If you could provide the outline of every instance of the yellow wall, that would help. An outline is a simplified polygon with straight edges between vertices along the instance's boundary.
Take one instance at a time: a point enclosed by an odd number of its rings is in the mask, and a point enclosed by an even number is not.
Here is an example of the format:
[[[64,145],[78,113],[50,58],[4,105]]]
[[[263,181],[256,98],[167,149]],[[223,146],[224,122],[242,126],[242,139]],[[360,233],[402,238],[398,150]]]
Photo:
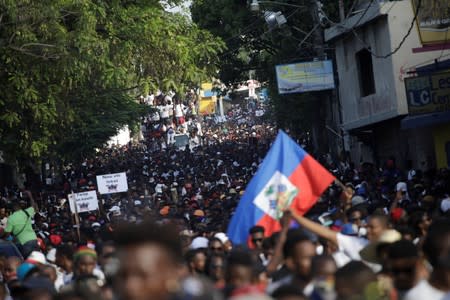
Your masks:
[[[439,168],[445,168],[450,164],[447,160],[447,158],[445,146],[447,142],[450,142],[450,123],[440,125],[433,128],[434,146],[435,144],[436,161],[438,169]]]

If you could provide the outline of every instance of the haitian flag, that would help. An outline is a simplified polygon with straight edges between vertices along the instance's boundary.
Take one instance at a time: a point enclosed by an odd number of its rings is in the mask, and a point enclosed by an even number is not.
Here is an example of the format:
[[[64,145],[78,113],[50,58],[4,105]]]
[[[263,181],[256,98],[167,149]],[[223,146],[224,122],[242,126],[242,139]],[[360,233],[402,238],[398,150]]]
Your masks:
[[[335,179],[331,174],[284,132],[280,130],[274,143],[254,176],[249,183],[229,224],[227,234],[234,244],[246,244],[249,234],[249,229],[257,224],[265,228],[265,236],[269,236],[273,233],[281,229],[279,221],[282,215],[282,211],[289,207],[293,208],[300,214],[306,213],[316,202],[323,192]]]

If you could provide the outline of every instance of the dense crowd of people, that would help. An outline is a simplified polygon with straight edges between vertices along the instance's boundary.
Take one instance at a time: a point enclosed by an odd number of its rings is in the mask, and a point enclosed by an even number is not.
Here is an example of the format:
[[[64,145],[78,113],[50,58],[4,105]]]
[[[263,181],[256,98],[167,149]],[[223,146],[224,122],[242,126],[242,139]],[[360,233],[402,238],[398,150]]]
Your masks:
[[[264,227],[255,226],[250,229],[248,243],[236,246],[227,236],[227,226],[248,183],[258,169],[277,132],[274,126],[265,122],[255,111],[263,109],[256,102],[246,106],[233,105],[224,118],[212,118],[199,115],[195,100],[184,101],[167,95],[143,96],[142,101],[155,109],[142,121],[142,137],[139,142],[100,150],[95,158],[87,159],[79,165],[66,164],[59,177],[52,177],[41,190],[13,187],[4,187],[0,204],[0,232],[4,241],[0,243],[0,299],[134,300],[149,299],[397,299],[450,299],[450,171],[399,170],[394,159],[387,160],[380,170],[368,163],[358,168],[345,161],[334,162],[329,156],[318,157],[321,163],[332,171],[339,180],[328,189],[309,212],[303,216],[292,210],[285,211],[281,220],[281,231],[267,237]],[[127,193],[99,195],[99,210],[74,215],[70,211],[67,198],[70,193],[96,190],[96,175],[126,172],[129,189]]]

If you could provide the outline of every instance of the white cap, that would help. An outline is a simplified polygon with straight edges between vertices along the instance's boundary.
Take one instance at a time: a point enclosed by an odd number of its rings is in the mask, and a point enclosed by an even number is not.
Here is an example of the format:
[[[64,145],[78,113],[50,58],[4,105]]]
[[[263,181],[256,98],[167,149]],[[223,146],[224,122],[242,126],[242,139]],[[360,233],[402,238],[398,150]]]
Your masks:
[[[118,206],[114,206],[110,208],[109,211],[110,212],[115,212],[120,211],[120,207]]]
[[[101,224],[99,222],[96,222],[92,223],[91,227],[101,227]]]
[[[56,248],[53,248],[49,250],[46,256],[47,261],[51,263],[55,263],[56,257]]]
[[[227,242],[228,240],[229,242],[229,239],[225,233],[221,232],[217,233],[213,236],[216,238],[220,240],[223,244]]]
[[[26,261],[31,263],[36,264],[34,263],[46,264],[46,259],[43,253],[38,251],[32,251],[30,255],[27,257]]]
[[[121,215],[121,211],[119,206],[114,206],[110,208],[109,210],[110,214],[111,212],[113,216],[119,216]]]
[[[135,206],[138,206],[142,204],[143,203],[139,200],[135,200],[134,203]]]
[[[396,186],[396,191],[407,192],[407,186],[405,182],[398,182]]]
[[[209,242],[207,238],[203,237],[196,237],[192,242],[189,247],[191,249],[207,248]]]
[[[450,208],[450,198],[446,198],[442,200],[441,205],[441,209],[443,213],[446,213]]]

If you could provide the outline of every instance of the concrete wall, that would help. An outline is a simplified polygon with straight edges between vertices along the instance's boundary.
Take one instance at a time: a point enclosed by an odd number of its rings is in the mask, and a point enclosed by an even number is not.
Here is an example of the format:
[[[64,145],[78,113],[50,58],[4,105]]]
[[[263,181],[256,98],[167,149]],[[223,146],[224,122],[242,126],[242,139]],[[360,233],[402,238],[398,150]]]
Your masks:
[[[358,66],[355,54],[363,48],[370,47],[377,55],[386,55],[395,49],[406,34],[413,18],[414,11],[409,0],[377,3],[377,9],[371,8],[364,19],[372,21],[356,29],[357,36],[351,32],[337,36],[330,41],[335,44],[336,50],[337,69],[339,78],[339,91],[343,112],[343,127],[347,130],[369,125],[408,113],[404,82],[404,77],[409,76],[406,72],[414,70],[416,66],[432,63],[435,58],[450,56],[450,50],[416,53],[412,53],[412,48],[422,47],[416,25],[397,53],[387,58],[372,57],[376,93],[365,97],[361,97],[359,82]],[[325,34],[328,39],[333,38],[333,34],[340,30],[331,27]],[[342,31],[347,25],[335,25]],[[354,18],[359,19],[358,14]]]

